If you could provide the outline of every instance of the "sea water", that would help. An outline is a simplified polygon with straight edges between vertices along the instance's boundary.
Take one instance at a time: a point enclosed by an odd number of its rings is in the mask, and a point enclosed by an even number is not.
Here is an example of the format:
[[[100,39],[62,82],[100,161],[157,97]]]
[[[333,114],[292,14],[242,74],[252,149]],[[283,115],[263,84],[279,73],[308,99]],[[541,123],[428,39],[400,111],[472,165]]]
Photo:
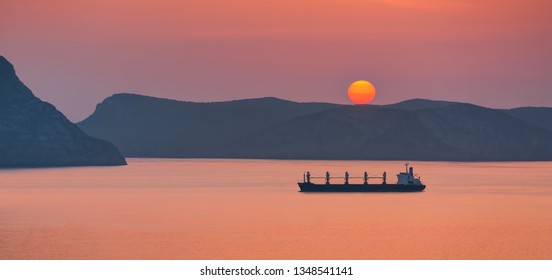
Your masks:
[[[395,174],[404,170],[403,161],[314,161],[290,160],[180,159],[128,159],[128,166],[9,169],[0,169],[0,259],[552,259],[552,162],[496,162],[488,163],[434,162],[409,162],[426,186],[425,192],[411,193],[301,193],[296,183],[304,178],[302,173],[309,170],[313,176],[323,176],[327,170],[335,177],[332,182],[341,182],[345,170],[355,177],[367,171],[371,177],[387,171],[389,183],[396,180]]]

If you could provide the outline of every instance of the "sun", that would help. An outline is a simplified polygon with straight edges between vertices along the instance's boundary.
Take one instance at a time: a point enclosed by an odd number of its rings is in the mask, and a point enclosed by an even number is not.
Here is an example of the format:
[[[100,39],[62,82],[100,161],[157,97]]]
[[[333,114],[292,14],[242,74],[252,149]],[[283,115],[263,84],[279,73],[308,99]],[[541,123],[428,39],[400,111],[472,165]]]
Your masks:
[[[367,81],[363,80],[359,80],[354,82],[349,86],[348,91],[348,96],[351,101],[356,104],[368,104],[375,98],[376,92],[374,85]]]

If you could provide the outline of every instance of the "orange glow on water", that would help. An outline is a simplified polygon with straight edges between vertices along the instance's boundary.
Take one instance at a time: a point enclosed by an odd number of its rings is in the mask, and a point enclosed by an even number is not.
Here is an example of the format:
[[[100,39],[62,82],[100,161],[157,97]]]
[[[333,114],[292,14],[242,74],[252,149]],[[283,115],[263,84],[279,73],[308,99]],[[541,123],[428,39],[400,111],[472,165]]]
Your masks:
[[[200,160],[130,159],[126,167],[97,167],[0,170],[0,222],[0,259],[548,259],[552,258],[552,192],[549,183],[552,179],[551,162],[472,163],[412,162],[415,172],[420,174],[428,189],[420,193],[300,193],[296,184],[306,167],[315,175],[329,170],[334,174],[343,174],[347,169],[353,177],[363,171],[396,173],[403,170],[402,162],[348,161]]]

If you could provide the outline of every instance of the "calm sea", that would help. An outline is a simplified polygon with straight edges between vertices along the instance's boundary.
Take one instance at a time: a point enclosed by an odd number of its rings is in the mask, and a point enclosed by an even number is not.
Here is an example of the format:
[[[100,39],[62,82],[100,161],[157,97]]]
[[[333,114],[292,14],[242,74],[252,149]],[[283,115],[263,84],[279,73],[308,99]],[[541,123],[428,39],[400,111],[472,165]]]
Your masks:
[[[121,167],[95,167],[8,169],[0,170],[0,259],[552,259],[552,162],[462,163],[440,162],[410,162],[428,188],[422,193],[299,193],[297,183],[306,169],[321,177],[327,170],[336,176],[348,171],[354,176],[360,176],[365,170],[374,175],[387,170],[391,183],[404,168],[403,162],[389,161],[300,161],[278,160],[166,159],[129,159],[129,165]]]

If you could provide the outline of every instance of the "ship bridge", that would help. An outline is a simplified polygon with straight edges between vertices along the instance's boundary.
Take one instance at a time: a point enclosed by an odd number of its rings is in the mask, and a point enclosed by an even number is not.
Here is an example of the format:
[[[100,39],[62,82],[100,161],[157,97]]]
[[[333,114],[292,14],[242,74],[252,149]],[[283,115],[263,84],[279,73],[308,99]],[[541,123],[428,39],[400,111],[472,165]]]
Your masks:
[[[408,167],[410,163],[405,163],[405,172],[400,172],[402,173],[397,174],[398,179],[397,184],[400,185],[422,185],[422,184],[419,177],[417,179],[415,176],[413,172],[413,168],[412,167]]]

